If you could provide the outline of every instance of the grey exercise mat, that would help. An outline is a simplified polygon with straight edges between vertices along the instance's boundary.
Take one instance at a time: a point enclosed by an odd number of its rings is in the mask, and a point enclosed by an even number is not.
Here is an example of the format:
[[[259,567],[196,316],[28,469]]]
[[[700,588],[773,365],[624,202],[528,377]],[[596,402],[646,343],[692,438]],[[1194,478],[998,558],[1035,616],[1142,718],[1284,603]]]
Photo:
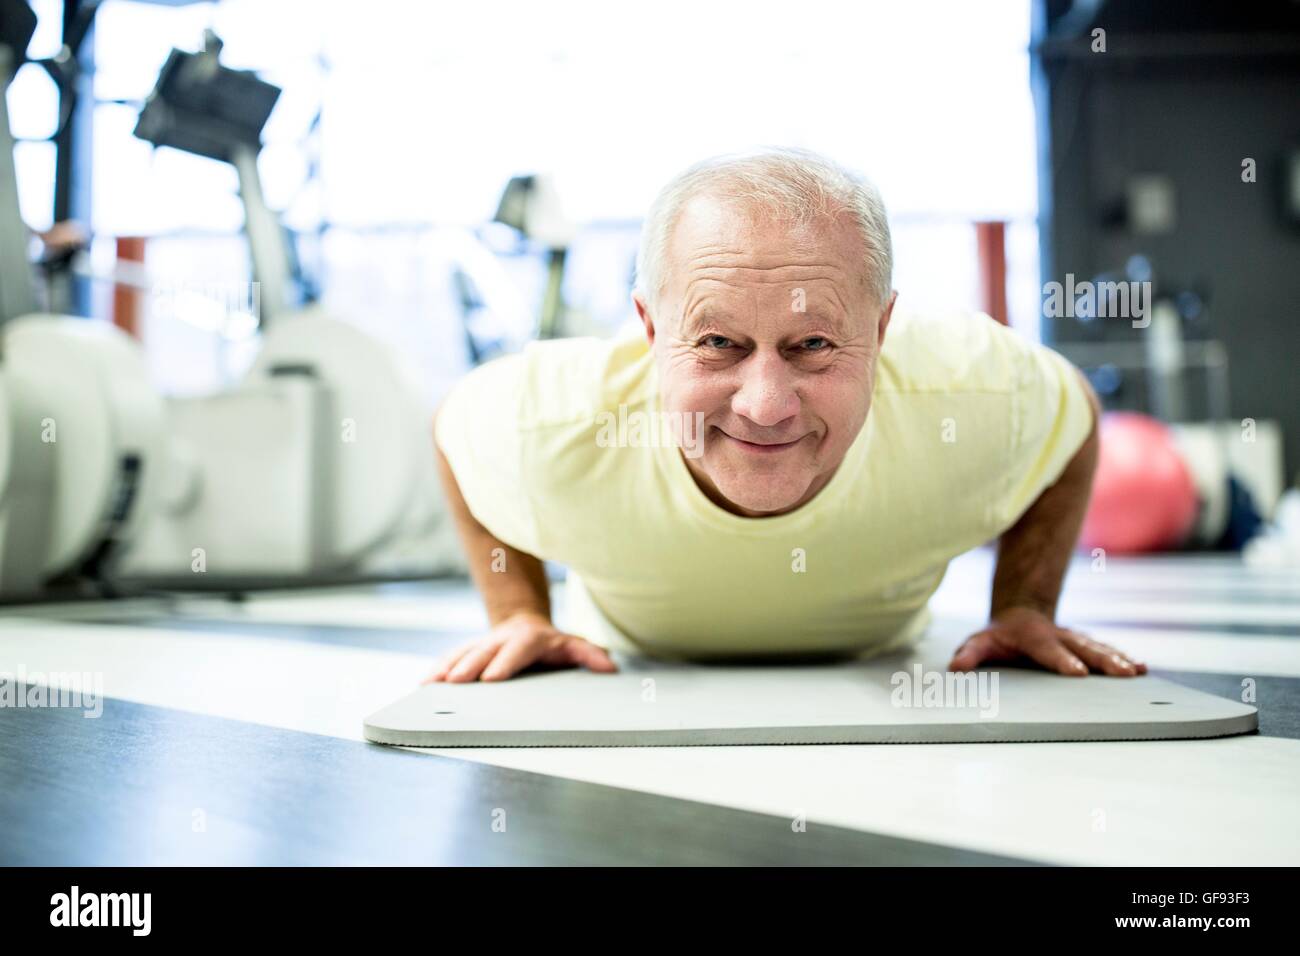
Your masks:
[[[575,670],[527,674],[505,682],[425,685],[365,720],[364,737],[378,743],[420,747],[643,746],[869,743],[947,743],[1134,740],[1219,737],[1256,731],[1256,708],[1156,678],[1064,677],[1036,670],[1008,668],[950,675],[940,667],[917,665],[914,659],[905,663],[863,662],[803,666],[639,665],[608,675]]]

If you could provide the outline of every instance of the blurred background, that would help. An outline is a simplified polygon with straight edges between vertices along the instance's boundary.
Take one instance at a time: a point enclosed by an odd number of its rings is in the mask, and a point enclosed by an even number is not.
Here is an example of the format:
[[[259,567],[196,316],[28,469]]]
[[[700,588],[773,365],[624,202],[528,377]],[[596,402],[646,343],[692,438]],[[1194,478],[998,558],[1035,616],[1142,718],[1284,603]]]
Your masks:
[[[239,0],[177,5],[111,0],[98,4],[36,0],[39,24],[28,55],[56,58],[79,8],[95,14],[79,46],[75,106],[38,63],[22,67],[9,94],[24,218],[36,230],[68,218],[85,224],[97,266],[110,266],[120,237],[144,237],[150,272],[173,278],[228,279],[248,261],[235,170],[227,163],[149,144],[132,133],[170,49],[199,50],[207,28],[223,40],[222,64],[254,72],[283,90],[264,130],[259,166],[266,199],[293,232],[303,279],[334,313],[400,345],[419,361],[432,403],[469,364],[459,324],[469,308],[484,334],[518,341],[532,334],[546,293],[548,249],[491,222],[511,176],[548,176],[570,229],[563,281],[567,332],[610,330],[630,315],[629,290],[640,219],[658,189],[679,169],[708,155],[767,143],[818,149],[873,176],[886,197],[895,231],[899,286],[915,303],[967,307],[979,304],[975,220],[1006,222],[1008,304],[1011,320],[1037,336],[1039,271],[1034,109],[1029,84],[1030,7],[1021,2],[867,4],[812,3],[800,9],[799,20],[826,28],[792,31],[788,4],[669,2],[642,9],[592,2],[541,5],[514,0],[461,4]],[[208,390],[239,371],[213,359],[221,346],[209,332],[144,316],[152,367],[167,390]],[[87,281],[75,296],[76,311],[101,317],[112,314],[112,287]],[[464,277],[488,286],[499,266],[504,288],[465,288]]]
[[[845,3],[663,2],[650,6],[486,0],[467,5],[402,2],[31,0],[36,23],[7,91],[18,199],[43,310],[113,323],[140,341],[153,388],[170,399],[214,395],[245,380],[262,347],[255,310],[203,292],[260,279],[244,226],[268,215],[292,308],[313,305],[393,349],[410,369],[427,411],[468,368],[539,336],[607,334],[631,316],[629,297],[640,219],[659,187],[683,166],[709,155],[767,144],[811,147],[869,175],[884,193],[894,234],[897,288],[910,307],[977,309],[1059,349],[1084,369],[1109,410],[1137,412],[1175,428],[1202,527],[1179,542],[1239,548],[1267,524],[1300,468],[1300,323],[1300,3],[1024,0]],[[210,94],[213,122],[243,122],[252,172],[224,148],[198,148],[167,128],[179,108],[160,82],[177,50],[210,69],[257,76],[251,96]],[[1139,323],[1072,298],[1065,315],[1050,305],[1052,284],[1129,283],[1149,296]]]

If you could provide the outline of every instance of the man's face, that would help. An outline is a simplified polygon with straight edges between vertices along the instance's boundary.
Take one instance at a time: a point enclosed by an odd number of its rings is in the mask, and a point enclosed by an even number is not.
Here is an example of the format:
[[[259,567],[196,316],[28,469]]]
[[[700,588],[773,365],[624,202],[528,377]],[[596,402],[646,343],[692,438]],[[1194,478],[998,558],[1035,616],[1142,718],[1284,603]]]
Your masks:
[[[656,303],[635,299],[654,352],[664,411],[684,416],[703,414],[703,452],[684,459],[698,484],[720,507],[745,516],[772,515],[792,510],[812,499],[830,479],[865,422],[871,398],[878,352],[892,309],[893,299],[882,309],[873,298],[865,277],[863,241],[846,216],[800,229],[764,219],[718,200],[699,196],[684,208],[673,230],[664,263],[664,287]]]

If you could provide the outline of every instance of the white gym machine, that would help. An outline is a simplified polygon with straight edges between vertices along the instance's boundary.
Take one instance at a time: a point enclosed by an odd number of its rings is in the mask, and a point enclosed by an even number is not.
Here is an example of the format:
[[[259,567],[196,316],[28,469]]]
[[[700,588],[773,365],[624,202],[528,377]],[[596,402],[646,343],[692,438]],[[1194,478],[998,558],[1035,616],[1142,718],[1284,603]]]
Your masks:
[[[150,387],[143,355],[131,338],[108,323],[39,313],[32,271],[27,254],[29,234],[20,216],[12,137],[5,93],[20,64],[37,22],[27,3],[6,0],[0,4],[0,601],[21,601],[45,596],[53,583],[87,577],[103,577],[138,533],[159,489],[155,469],[163,443],[163,402]]]
[[[430,416],[410,376],[390,348],[353,326],[325,315],[318,307],[296,312],[288,307],[289,260],[284,231],[264,201],[257,168],[261,131],[281,91],[250,73],[219,64],[220,41],[209,32],[201,53],[171,52],[140,115],[135,134],[159,147],[172,147],[232,164],[237,171],[253,267],[252,301],[261,329],[260,351],[248,372],[229,390],[199,397],[173,397],[166,402],[169,440],[163,464],[159,508],[123,560],[123,581],[187,590],[337,581],[379,573],[428,574],[455,565],[454,541],[438,546],[441,506],[434,467]]]

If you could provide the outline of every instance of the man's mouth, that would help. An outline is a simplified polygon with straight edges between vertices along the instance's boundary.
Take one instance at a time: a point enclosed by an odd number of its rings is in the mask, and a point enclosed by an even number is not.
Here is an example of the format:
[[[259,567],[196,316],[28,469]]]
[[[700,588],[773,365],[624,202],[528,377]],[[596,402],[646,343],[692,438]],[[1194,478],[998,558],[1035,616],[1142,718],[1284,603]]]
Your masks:
[[[802,438],[784,442],[760,442],[744,440],[731,435],[720,429],[721,433],[734,444],[746,452],[757,454],[775,454],[792,448],[799,444]]]

